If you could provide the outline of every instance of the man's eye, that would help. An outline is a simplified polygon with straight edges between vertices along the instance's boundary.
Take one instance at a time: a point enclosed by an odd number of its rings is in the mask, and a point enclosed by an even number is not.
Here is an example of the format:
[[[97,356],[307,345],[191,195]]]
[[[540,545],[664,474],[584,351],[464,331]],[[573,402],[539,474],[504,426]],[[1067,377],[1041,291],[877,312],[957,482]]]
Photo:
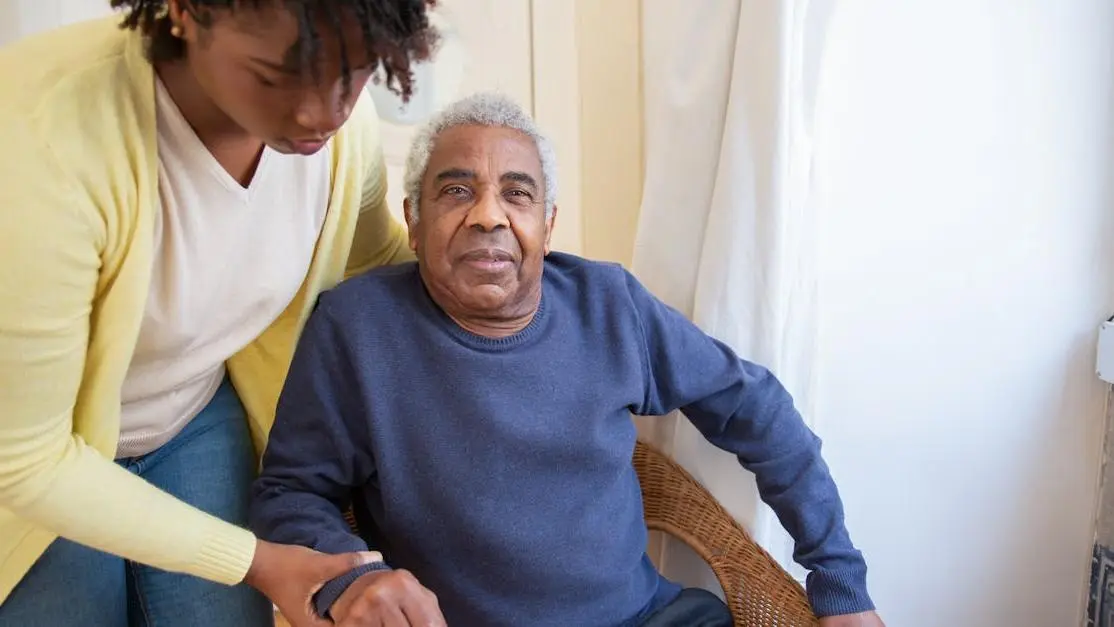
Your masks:
[[[467,194],[468,190],[462,186],[455,185],[445,188],[443,193],[449,195],[458,196]]]

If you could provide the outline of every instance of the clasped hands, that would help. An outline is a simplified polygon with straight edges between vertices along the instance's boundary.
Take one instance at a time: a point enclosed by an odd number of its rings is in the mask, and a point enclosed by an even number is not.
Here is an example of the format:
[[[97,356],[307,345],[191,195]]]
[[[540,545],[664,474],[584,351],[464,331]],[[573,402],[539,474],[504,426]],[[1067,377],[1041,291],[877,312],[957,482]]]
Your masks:
[[[362,575],[339,597],[330,610],[332,621],[317,616],[312,605],[313,595],[327,582],[360,566],[382,560],[382,556],[375,552],[328,555],[303,547],[258,541],[256,552],[244,582],[259,590],[275,604],[293,627],[327,627],[332,624],[342,627],[447,627],[436,597],[406,570],[379,570]],[[875,611],[858,614],[826,617],[819,620],[819,627],[886,627]]]
[[[378,627],[446,627],[446,622],[441,613],[435,596],[405,570],[373,571],[358,578],[336,601],[330,611],[332,621],[319,617],[313,607],[313,596],[325,583],[360,566],[382,560],[381,553],[369,552],[329,555],[299,546],[276,544],[260,540],[244,582],[260,591],[275,604],[292,627],[362,627],[369,624]]]

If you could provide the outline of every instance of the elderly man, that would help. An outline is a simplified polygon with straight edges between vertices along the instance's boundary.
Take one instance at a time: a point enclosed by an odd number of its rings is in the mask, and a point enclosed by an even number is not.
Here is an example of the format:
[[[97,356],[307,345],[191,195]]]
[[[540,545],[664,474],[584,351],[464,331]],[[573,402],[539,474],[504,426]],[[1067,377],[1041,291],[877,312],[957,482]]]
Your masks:
[[[408,163],[405,209],[416,263],[372,271],[323,295],[296,351],[254,494],[252,525],[261,538],[337,553],[375,549],[385,558],[330,582],[313,601],[339,625],[486,627],[728,626],[732,620],[718,597],[699,590],[685,590],[659,575],[648,558],[638,479],[630,463],[636,435],[630,414],[661,415],[680,408],[714,445],[733,453],[757,475],[759,490],[795,539],[799,561],[809,570],[808,599],[826,626],[879,626],[865,583],[866,565],[845,531],[841,502],[814,435],[804,425],[787,392],[766,369],[745,361],[656,299],[623,268],[548,250],[556,213],[556,164],[551,146],[513,101],[484,93],[450,105],[416,137]],[[353,535],[341,512],[352,506],[365,537]]]

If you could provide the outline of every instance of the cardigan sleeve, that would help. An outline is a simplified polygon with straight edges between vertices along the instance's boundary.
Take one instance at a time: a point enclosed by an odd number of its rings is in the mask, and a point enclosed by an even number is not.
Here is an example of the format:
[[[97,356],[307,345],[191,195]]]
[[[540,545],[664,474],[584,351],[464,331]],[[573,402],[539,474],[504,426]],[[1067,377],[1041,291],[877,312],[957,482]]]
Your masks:
[[[103,313],[96,304],[112,283],[116,269],[103,264],[104,252],[120,244],[106,217],[69,168],[63,168],[46,144],[7,113],[0,121],[0,143],[10,148],[0,152],[0,170],[9,182],[0,189],[0,506],[23,520],[72,541],[168,571],[182,572],[230,585],[241,581],[251,563],[256,546],[253,534],[189,506],[125,470],[93,446],[108,450],[112,443],[88,443],[74,432],[74,411],[86,373],[105,367],[89,349],[91,318]],[[86,401],[82,420],[109,419],[118,406],[96,406]],[[100,325],[112,331],[106,319]]]
[[[360,100],[349,122],[355,126],[354,140],[362,142],[366,155],[366,168],[363,175],[360,213],[346,269],[346,278],[359,274],[376,267],[412,261],[415,257],[409,246],[407,228],[391,212],[387,202],[388,177],[378,119],[371,97],[365,94]]]

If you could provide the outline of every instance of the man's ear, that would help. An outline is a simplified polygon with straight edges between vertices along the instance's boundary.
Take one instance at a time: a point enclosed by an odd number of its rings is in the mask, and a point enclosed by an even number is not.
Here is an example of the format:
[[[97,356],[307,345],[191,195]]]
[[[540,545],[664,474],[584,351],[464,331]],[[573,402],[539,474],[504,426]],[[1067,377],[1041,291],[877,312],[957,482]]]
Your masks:
[[[558,207],[554,205],[546,220],[544,250],[544,254],[548,255],[551,251],[551,240],[556,217],[558,212]]]
[[[412,252],[417,252],[417,224],[412,205],[408,197],[403,200],[404,217],[408,229],[409,243],[409,247]]]

